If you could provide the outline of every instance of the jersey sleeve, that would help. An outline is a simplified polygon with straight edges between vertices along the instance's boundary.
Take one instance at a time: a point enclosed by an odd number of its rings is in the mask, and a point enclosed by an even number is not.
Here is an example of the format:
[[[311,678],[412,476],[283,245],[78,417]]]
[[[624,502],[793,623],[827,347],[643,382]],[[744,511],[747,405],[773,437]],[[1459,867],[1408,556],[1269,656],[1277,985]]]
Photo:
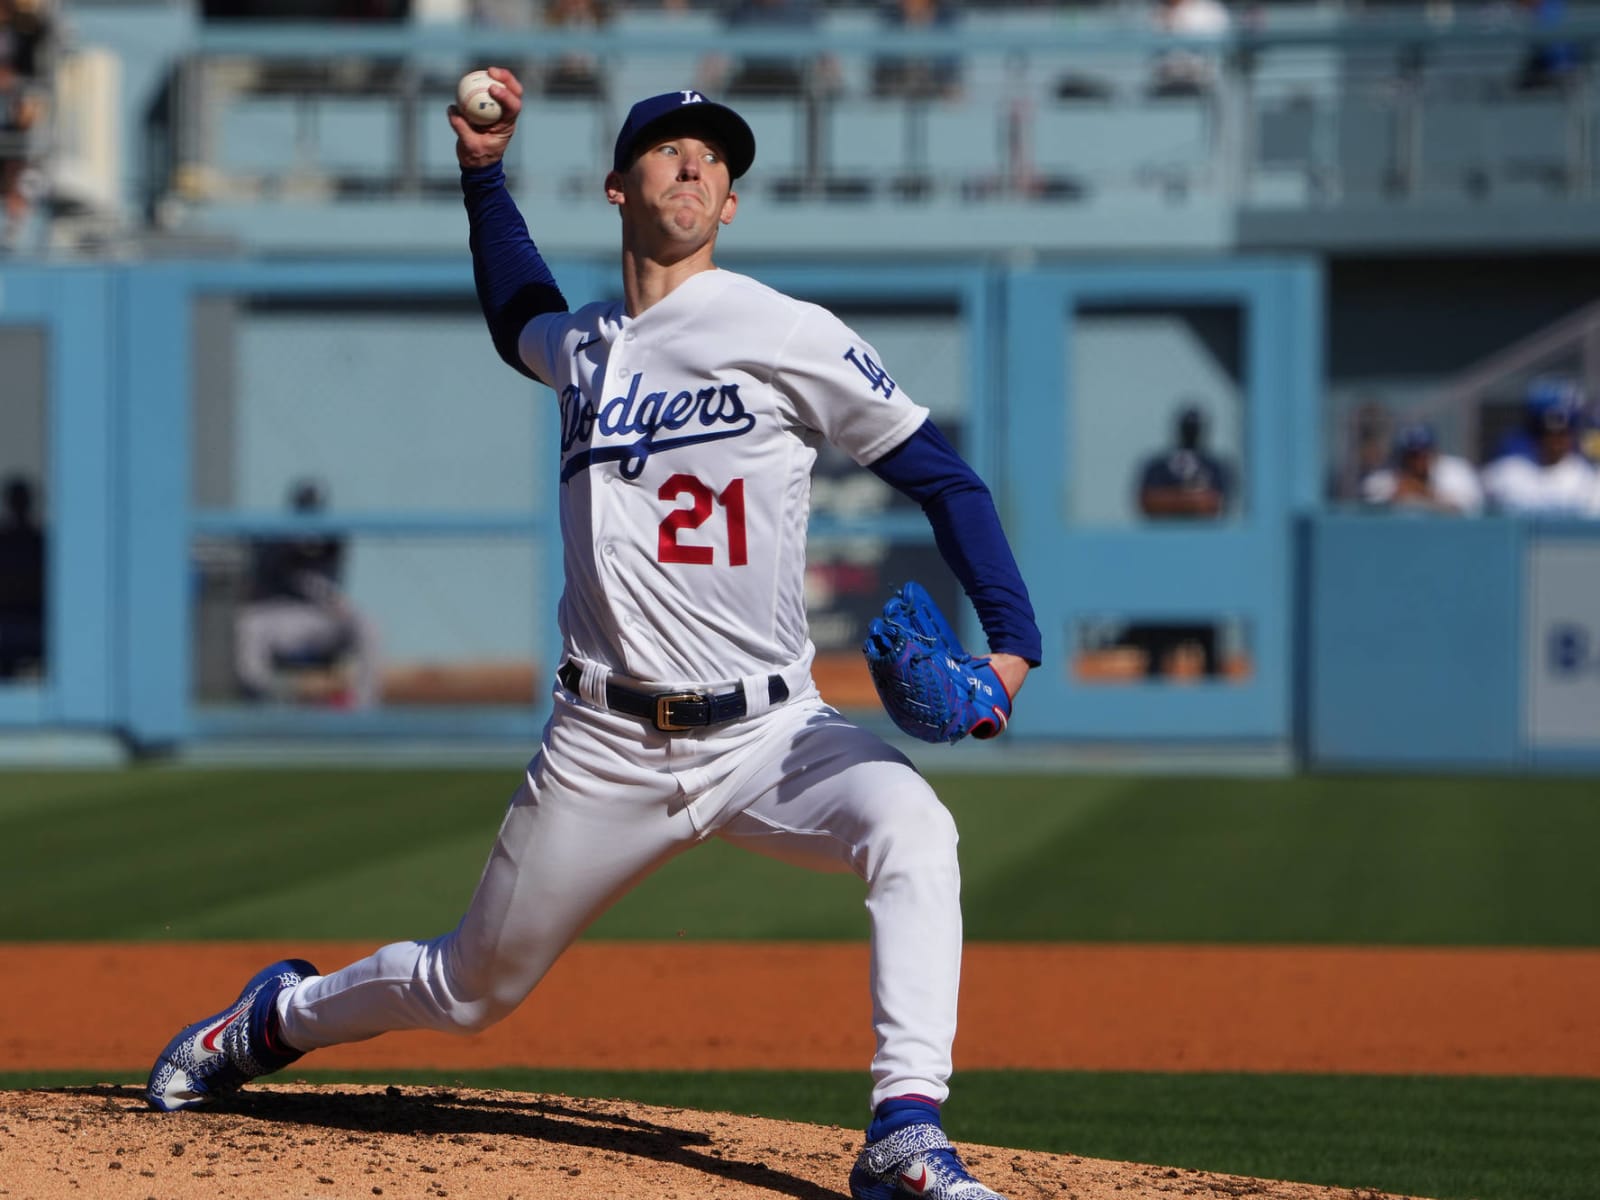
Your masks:
[[[929,410],[913,402],[886,369],[877,350],[825,309],[806,305],[776,359],[773,386],[790,400],[801,423],[815,430],[861,465],[869,465],[908,438],[927,418]]]
[[[475,287],[494,345],[504,361],[525,374],[529,373],[517,352],[518,337],[527,320],[540,313],[567,311],[568,305],[551,272],[528,233],[524,219],[507,190],[503,165],[498,161],[484,168],[464,168],[460,179],[469,220],[469,244],[472,256]]]
[[[1042,660],[1041,638],[1029,596],[999,519],[989,489],[929,419],[913,435],[869,467],[873,472],[921,506],[934,532],[937,548],[973,603],[992,653],[1014,653],[1036,668]]]
[[[524,364],[538,380],[552,387],[556,387],[554,365],[559,359],[564,332],[571,323],[566,314],[549,313],[535,316],[524,327],[518,339],[518,354]]]

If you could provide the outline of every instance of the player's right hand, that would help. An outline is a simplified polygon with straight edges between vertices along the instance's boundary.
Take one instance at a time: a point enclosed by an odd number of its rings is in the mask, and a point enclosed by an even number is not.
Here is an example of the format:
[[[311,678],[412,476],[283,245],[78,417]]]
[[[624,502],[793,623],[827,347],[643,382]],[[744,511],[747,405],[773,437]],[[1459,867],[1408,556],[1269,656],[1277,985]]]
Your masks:
[[[523,86],[512,71],[506,68],[492,66],[485,69],[496,82],[489,92],[502,106],[501,118],[490,126],[476,126],[469,122],[453,102],[448,109],[449,120],[457,135],[456,151],[459,164],[465,168],[490,166],[503,157],[515,130],[515,123],[522,107]]]

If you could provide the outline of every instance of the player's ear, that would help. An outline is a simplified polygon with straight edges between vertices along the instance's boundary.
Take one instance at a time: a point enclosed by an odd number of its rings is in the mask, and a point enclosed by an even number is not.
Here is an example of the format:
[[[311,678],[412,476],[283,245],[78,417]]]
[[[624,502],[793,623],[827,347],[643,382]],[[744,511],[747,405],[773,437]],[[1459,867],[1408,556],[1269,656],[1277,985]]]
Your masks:
[[[622,174],[613,170],[607,173],[604,186],[608,202],[614,206],[622,206],[624,193],[624,184]]]
[[[736,215],[738,200],[737,194],[731,190],[723,204],[719,218],[721,224],[726,225],[731,223]]]

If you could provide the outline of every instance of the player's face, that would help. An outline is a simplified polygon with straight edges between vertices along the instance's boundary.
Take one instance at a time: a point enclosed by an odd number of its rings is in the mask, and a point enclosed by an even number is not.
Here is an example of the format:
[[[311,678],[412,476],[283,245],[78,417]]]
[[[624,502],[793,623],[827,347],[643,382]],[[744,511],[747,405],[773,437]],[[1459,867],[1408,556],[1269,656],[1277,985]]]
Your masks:
[[[1424,481],[1429,479],[1434,456],[1433,452],[1428,450],[1414,450],[1403,454],[1400,461],[1401,472],[1413,478]]]
[[[1539,457],[1544,465],[1552,465],[1559,462],[1574,451],[1576,443],[1572,430],[1560,428],[1552,428],[1544,430],[1538,442]]]
[[[737,205],[727,164],[718,146],[688,135],[661,140],[641,153],[627,172],[608,178],[607,192],[613,204],[620,206],[625,225],[634,233],[679,249],[696,248],[713,240],[719,226],[732,221]]]

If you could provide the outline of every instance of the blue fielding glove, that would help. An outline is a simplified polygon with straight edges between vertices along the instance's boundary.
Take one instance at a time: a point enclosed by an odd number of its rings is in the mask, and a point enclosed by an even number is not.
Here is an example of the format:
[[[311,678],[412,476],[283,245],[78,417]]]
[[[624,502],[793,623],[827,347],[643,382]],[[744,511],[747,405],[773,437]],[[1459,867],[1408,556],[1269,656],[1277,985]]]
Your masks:
[[[885,710],[900,731],[924,741],[955,743],[968,734],[978,738],[992,738],[1005,730],[1011,711],[1011,700],[988,658],[970,656],[924,587],[912,581],[887,601],[882,615],[872,621],[863,648],[871,676]]]

